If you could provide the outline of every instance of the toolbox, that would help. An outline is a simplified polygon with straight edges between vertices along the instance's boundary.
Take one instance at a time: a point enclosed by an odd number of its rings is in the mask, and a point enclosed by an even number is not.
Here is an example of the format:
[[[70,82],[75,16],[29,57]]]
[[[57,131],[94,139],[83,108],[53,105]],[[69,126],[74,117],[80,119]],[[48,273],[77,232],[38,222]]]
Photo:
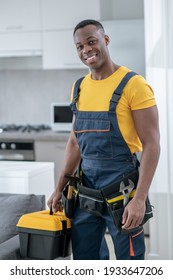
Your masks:
[[[35,212],[23,215],[19,220],[17,226],[19,234],[20,248],[20,253],[22,257],[36,259],[45,259],[49,260],[54,259],[60,257],[68,257],[71,253],[71,220],[66,217],[63,212],[59,212],[53,213],[48,210],[42,210],[44,211]]]

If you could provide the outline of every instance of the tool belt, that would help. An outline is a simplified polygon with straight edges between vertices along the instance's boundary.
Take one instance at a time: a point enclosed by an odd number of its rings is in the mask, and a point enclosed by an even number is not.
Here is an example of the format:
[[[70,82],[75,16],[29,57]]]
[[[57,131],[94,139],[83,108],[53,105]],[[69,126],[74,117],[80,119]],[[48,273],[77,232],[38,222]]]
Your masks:
[[[62,200],[65,209],[65,213],[68,218],[72,218],[75,210],[75,205],[78,198],[79,202],[79,205],[81,209],[90,213],[97,216],[102,216],[104,212],[105,207],[107,207],[110,214],[116,226],[121,230],[122,224],[122,217],[125,207],[130,200],[134,197],[138,180],[139,174],[137,170],[135,171],[122,178],[122,179],[100,190],[92,189],[88,187],[83,186],[81,182],[78,182],[76,190],[74,187],[74,191],[71,200],[67,200],[67,188],[63,191]],[[153,215],[153,210],[148,197],[147,196],[146,203],[146,210],[144,218],[141,224],[141,226],[149,220]]]
[[[98,216],[102,216],[103,213],[106,206],[107,206],[110,211],[118,204],[121,208],[123,206],[123,202],[124,198],[123,194],[119,192],[120,186],[120,185],[123,181],[123,183],[129,185],[128,179],[129,181],[129,179],[133,181],[133,185],[137,185],[138,177],[138,172],[136,171],[121,179],[123,180],[114,183],[100,190],[92,189],[79,184],[77,188],[78,188],[78,193],[80,208],[86,211]],[[135,193],[131,192],[131,197]]]

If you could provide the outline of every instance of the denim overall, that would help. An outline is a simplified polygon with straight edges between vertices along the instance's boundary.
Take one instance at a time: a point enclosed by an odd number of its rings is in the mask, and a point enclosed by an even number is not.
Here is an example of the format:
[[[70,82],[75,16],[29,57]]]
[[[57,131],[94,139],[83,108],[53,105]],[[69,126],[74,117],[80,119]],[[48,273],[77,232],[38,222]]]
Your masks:
[[[76,135],[80,149],[82,160],[81,164],[83,185],[95,189],[101,189],[119,180],[124,176],[138,168],[138,161],[135,155],[132,154],[121,133],[118,124],[116,113],[116,107],[121,95],[122,91],[129,79],[137,73],[132,72],[128,72],[115,90],[110,101],[109,111],[90,112],[86,111],[77,111],[76,103],[80,95],[80,85],[82,78],[77,81],[74,92],[74,98],[71,104],[71,108],[75,116],[74,131]],[[72,238],[73,258],[80,260],[92,260],[104,259],[104,253],[106,258],[106,249],[104,239],[106,228],[108,229],[113,241],[115,251],[116,259],[126,260],[137,259],[144,259],[145,246],[144,241],[144,234],[143,229],[132,233],[126,234],[121,233],[116,227],[106,208],[102,217],[96,216],[82,210],[81,210],[78,204],[72,221]]]

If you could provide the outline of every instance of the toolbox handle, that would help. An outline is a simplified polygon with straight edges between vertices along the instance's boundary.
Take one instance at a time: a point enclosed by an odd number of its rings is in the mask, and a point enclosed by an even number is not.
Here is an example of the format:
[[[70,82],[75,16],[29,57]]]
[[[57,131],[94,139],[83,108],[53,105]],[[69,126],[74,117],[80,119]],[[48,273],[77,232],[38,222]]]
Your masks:
[[[51,204],[50,209],[49,215],[53,215],[52,205]]]
[[[53,215],[52,205],[51,204],[50,209],[49,215]],[[62,213],[64,211],[58,211]]]

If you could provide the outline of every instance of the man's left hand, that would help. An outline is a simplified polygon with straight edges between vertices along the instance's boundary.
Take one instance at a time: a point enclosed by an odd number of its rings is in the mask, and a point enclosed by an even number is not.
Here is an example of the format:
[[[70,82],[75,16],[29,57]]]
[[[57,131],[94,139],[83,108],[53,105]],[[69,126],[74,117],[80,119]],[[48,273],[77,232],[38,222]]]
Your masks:
[[[122,219],[122,225],[123,223],[122,229],[129,230],[133,228],[135,228],[139,226],[142,222],[143,218],[145,214],[145,210],[146,206],[145,205],[145,201],[142,201],[142,202],[134,198],[127,204],[127,205],[124,210],[124,211]]]

